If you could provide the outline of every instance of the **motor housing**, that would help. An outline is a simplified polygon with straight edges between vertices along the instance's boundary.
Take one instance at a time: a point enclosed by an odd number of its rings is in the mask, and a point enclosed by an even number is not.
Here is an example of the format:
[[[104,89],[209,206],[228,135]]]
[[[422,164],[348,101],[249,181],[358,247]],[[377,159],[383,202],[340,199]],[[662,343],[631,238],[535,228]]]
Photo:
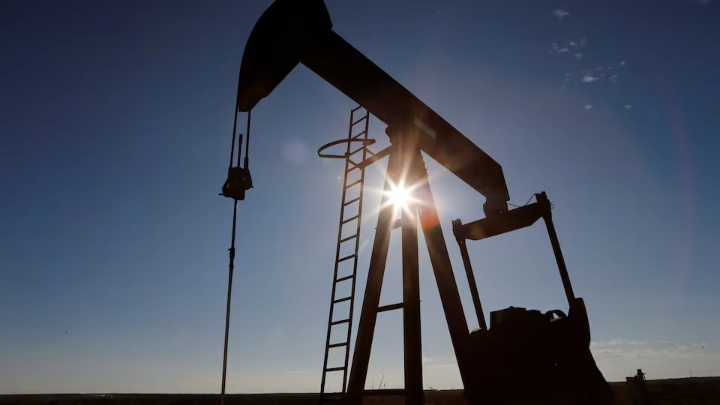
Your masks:
[[[590,350],[590,333],[587,312],[582,298],[575,298],[571,305],[567,317],[562,311],[556,310],[545,312],[516,307],[511,307],[490,313],[490,327],[486,330],[475,330],[470,335],[466,352],[468,369],[468,383],[464,388],[470,404],[552,404],[608,403],[612,396],[612,390],[597,366]]]

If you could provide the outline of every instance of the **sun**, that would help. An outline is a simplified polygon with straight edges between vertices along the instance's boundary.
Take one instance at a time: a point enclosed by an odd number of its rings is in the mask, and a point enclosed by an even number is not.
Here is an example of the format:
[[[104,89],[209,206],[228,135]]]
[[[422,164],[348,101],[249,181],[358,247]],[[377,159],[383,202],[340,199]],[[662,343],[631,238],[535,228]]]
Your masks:
[[[391,190],[387,194],[390,205],[391,204],[397,209],[407,209],[411,198],[410,190],[402,186],[393,186]]]
[[[407,184],[402,179],[398,182],[390,181],[386,182],[386,189],[382,191],[383,199],[379,209],[391,209],[395,218],[400,218],[407,214],[409,219],[414,216],[414,210],[419,206],[424,205],[417,195],[419,187],[417,184]]]

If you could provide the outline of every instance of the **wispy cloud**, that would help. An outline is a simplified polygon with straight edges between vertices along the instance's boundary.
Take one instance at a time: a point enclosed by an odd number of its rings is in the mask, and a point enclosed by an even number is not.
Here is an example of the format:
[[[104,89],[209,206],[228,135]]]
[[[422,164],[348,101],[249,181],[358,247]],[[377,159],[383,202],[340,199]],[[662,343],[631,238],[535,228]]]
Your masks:
[[[619,81],[620,75],[615,66],[605,66],[601,65],[599,66],[582,68],[575,72],[580,81],[587,84],[605,80],[609,81],[611,83],[616,83]],[[584,53],[575,53],[573,56],[578,60],[580,60],[584,57]],[[565,82],[572,81],[567,78],[572,76],[569,74],[565,74],[564,79]],[[625,61],[621,61],[619,65],[624,66]]]
[[[583,83],[592,83],[597,81],[601,79],[600,78],[589,73],[586,73],[582,80]]]
[[[592,110],[594,108],[593,105],[588,104],[583,107],[587,110]]]
[[[586,39],[584,37],[579,40],[575,40],[567,41],[567,45],[562,46],[557,42],[551,43],[551,49],[546,53],[551,54],[557,54],[569,52],[573,49],[570,48],[579,48],[583,47],[586,43]]]
[[[591,350],[598,358],[619,357],[629,357],[633,358],[646,357],[658,358],[679,357],[697,357],[712,356],[714,352],[709,352],[705,350],[705,343],[676,343],[669,341],[661,341],[657,342],[615,339],[615,340],[595,342],[591,343]],[[632,105],[625,105],[625,109],[631,109]]]
[[[423,354],[422,357],[422,362],[423,364],[430,363],[434,361],[434,359],[427,356]]]
[[[625,345],[636,346],[642,346],[646,345],[650,343],[649,341],[640,341],[632,340],[616,339],[605,341],[591,342],[591,348],[597,348],[611,346],[621,346]]]
[[[626,110],[630,110],[634,107],[632,105],[628,104],[626,104],[625,107]]]
[[[626,61],[620,61],[619,64],[621,66],[626,66]]]
[[[570,15],[571,14],[567,11],[563,9],[557,9],[553,11],[553,15],[560,20]]]

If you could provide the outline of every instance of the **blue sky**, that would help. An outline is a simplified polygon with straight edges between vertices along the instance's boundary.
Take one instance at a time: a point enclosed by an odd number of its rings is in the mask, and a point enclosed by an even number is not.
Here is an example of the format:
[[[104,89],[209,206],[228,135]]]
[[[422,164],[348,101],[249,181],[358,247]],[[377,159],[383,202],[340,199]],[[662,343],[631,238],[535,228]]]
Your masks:
[[[40,2],[5,1],[0,4],[0,103],[0,185],[4,191],[0,209],[0,392],[219,392],[232,202],[217,196],[226,172],[238,69],[247,35],[270,1]],[[597,360],[608,380],[619,380],[641,367],[653,378],[720,373],[719,273],[716,153],[720,146],[716,108],[720,3],[682,0],[456,2],[326,1],[336,31],[502,164],[513,203],[523,204],[532,193],[545,190],[555,205],[554,218],[576,293],[586,299]],[[228,383],[231,392],[315,391],[319,389],[340,201],[342,163],[318,159],[315,151],[320,145],[345,136],[352,102],[301,65],[253,111],[251,165],[255,187],[240,207]],[[566,307],[549,243],[541,226],[469,245],[484,307],[490,311],[513,305],[545,310]],[[425,384],[439,389],[461,385],[427,254],[421,242],[421,286]],[[484,198],[428,158],[428,169],[470,327],[476,326],[458,249],[451,237],[451,219],[480,219]],[[367,384],[384,376],[388,388],[402,386],[401,313],[380,314]],[[362,297],[385,161],[368,172],[358,295]],[[394,234],[381,303],[390,304],[401,300],[399,236]],[[376,121],[371,135],[387,146],[382,125]]]

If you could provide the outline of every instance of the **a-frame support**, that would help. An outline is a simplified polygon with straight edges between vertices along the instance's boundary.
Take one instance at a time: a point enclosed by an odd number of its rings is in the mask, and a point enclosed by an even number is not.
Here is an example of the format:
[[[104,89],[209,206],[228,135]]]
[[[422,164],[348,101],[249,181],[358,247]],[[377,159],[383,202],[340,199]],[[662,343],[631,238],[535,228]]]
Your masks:
[[[418,259],[418,220],[424,235],[461,375],[465,376],[462,351],[469,332],[443,233],[428,181],[428,176],[417,140],[418,133],[388,133],[392,142],[383,196],[377,224],[367,281],[359,323],[348,387],[347,405],[361,405],[367,375],[371,349],[378,313],[388,309],[403,308],[405,405],[419,405],[423,403],[423,388]],[[403,304],[379,309],[379,304],[391,233],[399,225],[402,229]],[[396,184],[410,190],[407,209],[402,210],[402,218],[398,220],[394,216],[395,208],[387,195]]]

